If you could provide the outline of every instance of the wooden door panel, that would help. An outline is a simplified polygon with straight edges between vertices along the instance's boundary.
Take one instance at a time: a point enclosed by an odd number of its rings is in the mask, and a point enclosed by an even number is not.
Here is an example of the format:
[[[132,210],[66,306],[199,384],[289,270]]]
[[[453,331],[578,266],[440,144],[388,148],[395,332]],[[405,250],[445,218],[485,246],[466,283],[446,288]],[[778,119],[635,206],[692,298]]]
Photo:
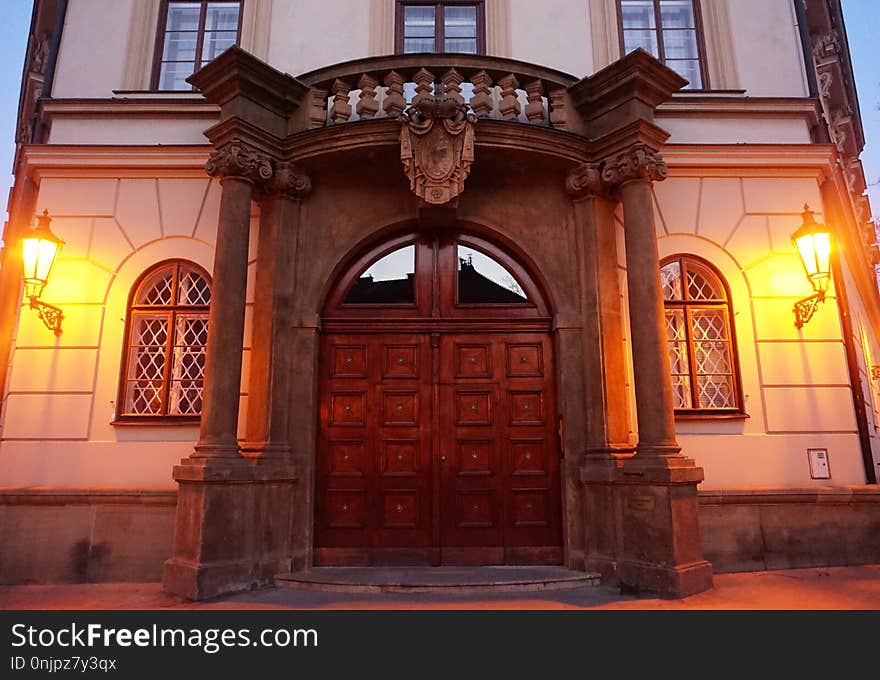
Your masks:
[[[428,343],[423,335],[336,334],[323,336],[321,345],[320,426],[316,489],[316,563],[370,564],[379,561],[412,563],[425,562],[431,538],[431,512],[432,490],[430,436],[431,400]]]
[[[561,558],[561,497],[552,356],[549,335],[539,333],[441,334],[434,354],[429,334],[331,334],[322,339],[321,426],[316,505],[316,562],[355,564],[425,563],[438,558],[449,564],[477,564],[558,562]]]

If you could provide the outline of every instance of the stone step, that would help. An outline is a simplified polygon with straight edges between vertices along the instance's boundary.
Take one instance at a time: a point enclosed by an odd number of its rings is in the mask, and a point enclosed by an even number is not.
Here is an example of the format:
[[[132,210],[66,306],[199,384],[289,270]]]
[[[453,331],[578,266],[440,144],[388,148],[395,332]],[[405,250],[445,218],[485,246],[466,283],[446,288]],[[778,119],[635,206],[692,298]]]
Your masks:
[[[581,572],[557,566],[480,566],[476,567],[315,567],[306,571],[277,575],[275,580],[278,587],[330,592],[371,593],[439,593],[456,594],[512,592],[529,592],[578,588],[600,585],[599,574]]]

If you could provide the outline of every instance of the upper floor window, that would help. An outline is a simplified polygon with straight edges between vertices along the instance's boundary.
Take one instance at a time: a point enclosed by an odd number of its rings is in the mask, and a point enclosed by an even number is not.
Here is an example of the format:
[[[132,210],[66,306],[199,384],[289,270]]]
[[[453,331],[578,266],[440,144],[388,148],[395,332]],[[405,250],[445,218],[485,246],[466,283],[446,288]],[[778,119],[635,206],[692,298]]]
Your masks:
[[[120,418],[150,420],[160,417],[197,417],[201,414],[211,283],[206,272],[193,263],[175,260],[161,263],[146,272],[136,285],[130,301],[127,323],[125,356],[120,392]]]
[[[733,335],[733,319],[730,300],[725,283],[710,265],[692,256],[677,256],[661,262],[661,273],[675,407],[677,414],[694,413],[712,414],[721,412],[738,413],[742,407],[739,392],[739,380]]]
[[[484,4],[483,0],[448,0],[440,2],[436,0],[398,0],[397,4],[396,35],[397,52],[401,53],[444,52],[483,54],[485,50],[485,37]]]
[[[185,79],[231,46],[238,43],[241,23],[241,0],[212,0],[190,1],[166,0],[163,4],[163,12],[160,17],[153,82],[154,88],[160,90],[192,90]]]
[[[689,81],[688,89],[706,89],[706,85],[699,8],[698,0],[619,0],[620,10],[620,35],[625,55],[640,47],[650,53]]]

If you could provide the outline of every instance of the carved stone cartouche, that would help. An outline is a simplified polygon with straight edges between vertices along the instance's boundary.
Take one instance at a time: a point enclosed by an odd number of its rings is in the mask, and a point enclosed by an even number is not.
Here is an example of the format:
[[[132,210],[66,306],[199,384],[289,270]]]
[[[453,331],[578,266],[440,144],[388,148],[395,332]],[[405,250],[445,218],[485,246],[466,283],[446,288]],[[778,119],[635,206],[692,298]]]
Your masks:
[[[467,107],[450,97],[439,95],[425,95],[403,114],[400,138],[402,162],[412,191],[427,203],[435,205],[445,204],[462,193],[474,156],[474,130],[475,116],[467,111]]]

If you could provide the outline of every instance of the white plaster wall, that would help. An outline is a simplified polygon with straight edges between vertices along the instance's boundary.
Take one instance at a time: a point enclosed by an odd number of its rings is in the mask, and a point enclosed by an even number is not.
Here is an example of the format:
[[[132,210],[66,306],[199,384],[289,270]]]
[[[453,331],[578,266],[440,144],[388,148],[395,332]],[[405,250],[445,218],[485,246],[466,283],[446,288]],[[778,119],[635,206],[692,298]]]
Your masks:
[[[803,65],[803,60],[793,3],[789,0],[727,0],[735,48],[735,57],[742,87],[748,96],[807,96],[808,92]]]
[[[511,48],[511,58],[550,67],[581,77],[591,74],[593,70],[592,41],[591,36],[589,4],[588,0],[544,0],[537,2],[530,0],[510,0]]]
[[[190,453],[199,433],[195,426],[113,425],[122,355],[127,303],[131,288],[141,273],[157,262],[172,258],[186,258],[211,271],[220,199],[219,183],[210,179],[169,175],[158,178],[108,177],[78,179],[71,176],[43,177],[40,187],[37,210],[48,209],[53,218],[52,228],[65,242],[41,299],[61,307],[65,314],[62,336],[56,338],[27,306],[21,308],[0,432],[0,486],[15,486],[174,488],[171,467]],[[246,397],[258,214],[255,207],[252,221],[240,425],[246,416]]]
[[[133,0],[71,0],[68,5],[60,48],[52,94],[56,98],[81,97],[112,97],[112,90],[120,88],[128,38],[129,20]]]
[[[295,2],[281,2],[275,0],[272,9],[268,60],[275,68],[295,75],[340,62],[368,56],[370,47],[370,2],[363,0],[306,0]]]
[[[750,417],[743,420],[677,421],[677,433],[684,452],[705,469],[705,488],[748,486],[816,486],[830,482],[810,479],[806,448],[828,447],[832,471],[832,484],[861,484],[865,482],[836,299],[831,295],[810,323],[800,330],[794,328],[793,302],[813,293],[789,237],[801,223],[800,214],[804,201],[818,207],[822,205],[816,179],[793,177],[701,177],[696,173],[673,172],[669,179],[654,186],[660,257],[682,253],[693,254],[714,264],[726,279],[731,292],[745,411]]]
[[[677,117],[673,115],[661,114],[658,118],[658,124],[670,134],[668,144],[811,144],[810,130],[805,120],[801,118],[763,117],[709,117],[687,116]]]
[[[165,116],[152,118],[140,117],[109,117],[59,116],[54,120],[50,133],[49,144],[98,144],[139,145],[208,144],[203,132],[217,121],[203,117]]]

